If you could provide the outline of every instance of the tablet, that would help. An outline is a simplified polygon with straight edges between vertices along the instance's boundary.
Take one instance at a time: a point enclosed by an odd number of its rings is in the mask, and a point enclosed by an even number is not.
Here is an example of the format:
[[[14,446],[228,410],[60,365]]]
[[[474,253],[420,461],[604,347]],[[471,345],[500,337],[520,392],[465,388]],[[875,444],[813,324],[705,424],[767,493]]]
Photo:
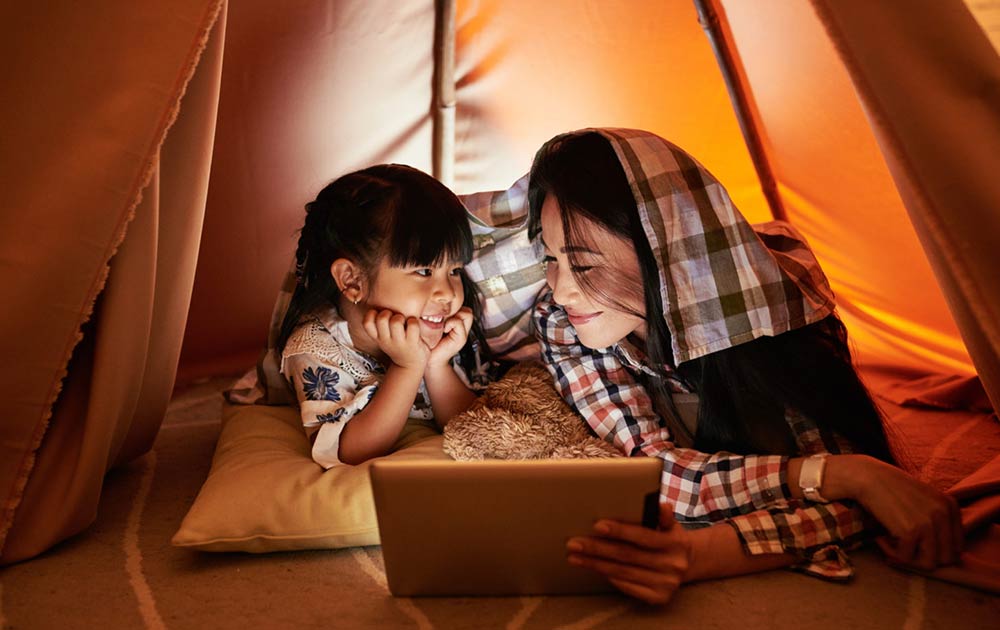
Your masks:
[[[604,459],[448,461],[375,461],[370,470],[389,591],[395,596],[573,594],[613,591],[613,586],[597,573],[567,563],[565,543],[571,536],[592,534],[592,524],[602,517],[656,527],[662,462],[656,458],[637,457]]]

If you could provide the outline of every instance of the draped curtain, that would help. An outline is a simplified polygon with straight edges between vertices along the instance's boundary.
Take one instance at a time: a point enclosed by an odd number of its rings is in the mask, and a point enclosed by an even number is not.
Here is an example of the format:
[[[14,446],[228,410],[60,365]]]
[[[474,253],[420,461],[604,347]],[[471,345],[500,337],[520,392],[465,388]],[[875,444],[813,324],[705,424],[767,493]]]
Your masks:
[[[5,198],[0,234],[0,291],[5,305],[0,316],[0,398],[3,402],[0,420],[0,562],[6,564],[30,557],[86,527],[95,518],[103,477],[110,468],[147,452],[155,438],[172,390],[198,254],[212,153],[225,27],[224,3],[219,0],[191,0],[165,3],[22,3],[4,8],[1,53],[14,77],[5,77],[3,103],[5,126],[0,162]]]

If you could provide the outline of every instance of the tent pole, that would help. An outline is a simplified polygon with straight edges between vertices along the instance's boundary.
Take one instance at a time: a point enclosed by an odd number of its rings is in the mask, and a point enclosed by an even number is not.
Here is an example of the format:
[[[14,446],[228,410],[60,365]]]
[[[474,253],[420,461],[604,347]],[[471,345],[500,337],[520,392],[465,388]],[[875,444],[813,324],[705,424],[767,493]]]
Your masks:
[[[723,26],[713,0],[694,0],[700,23],[710,42],[720,68],[744,138],[760,182],[763,193],[775,219],[787,220],[787,215],[778,192],[775,178],[765,154],[759,132],[754,122],[748,98],[739,79],[738,62],[727,45]]]
[[[455,0],[435,0],[434,86],[433,145],[433,175],[450,188],[454,184],[455,148],[455,114],[456,102],[455,91]]]

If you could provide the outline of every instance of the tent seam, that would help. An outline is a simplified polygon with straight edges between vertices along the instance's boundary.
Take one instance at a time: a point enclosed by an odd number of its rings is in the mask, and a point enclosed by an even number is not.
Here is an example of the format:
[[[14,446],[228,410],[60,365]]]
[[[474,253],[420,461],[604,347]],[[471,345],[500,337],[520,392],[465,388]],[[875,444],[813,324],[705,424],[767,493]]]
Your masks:
[[[159,154],[168,132],[178,117],[182,100],[193,77],[226,0],[212,0],[205,10],[195,38],[174,83],[174,96],[161,116],[152,140],[145,154],[145,162],[130,189],[134,191],[129,197],[100,267],[79,313],[77,326],[67,341],[60,370],[56,374],[31,440],[30,447],[23,457],[0,515],[0,565],[4,565],[3,552],[19,506],[37,459],[37,454],[50,422],[54,406],[61,392],[73,352],[83,337],[82,328],[91,318],[97,300],[104,288],[110,273],[110,262],[120,247],[158,164]]]

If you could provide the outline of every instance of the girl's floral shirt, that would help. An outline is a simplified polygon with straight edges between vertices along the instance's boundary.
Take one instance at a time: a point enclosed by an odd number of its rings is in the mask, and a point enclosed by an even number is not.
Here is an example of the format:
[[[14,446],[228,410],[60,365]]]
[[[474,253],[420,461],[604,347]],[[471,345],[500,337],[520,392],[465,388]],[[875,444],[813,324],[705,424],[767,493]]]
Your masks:
[[[313,437],[312,458],[326,469],[342,464],[338,456],[340,436],[348,421],[363,409],[376,394],[385,376],[385,366],[372,357],[354,347],[346,322],[333,307],[307,316],[291,334],[282,353],[281,372],[294,390],[301,412],[302,422],[308,436]],[[422,380],[409,415],[411,419],[432,420],[433,414],[425,384]],[[453,361],[454,369],[466,386],[476,392],[484,383],[486,370],[469,378]]]

